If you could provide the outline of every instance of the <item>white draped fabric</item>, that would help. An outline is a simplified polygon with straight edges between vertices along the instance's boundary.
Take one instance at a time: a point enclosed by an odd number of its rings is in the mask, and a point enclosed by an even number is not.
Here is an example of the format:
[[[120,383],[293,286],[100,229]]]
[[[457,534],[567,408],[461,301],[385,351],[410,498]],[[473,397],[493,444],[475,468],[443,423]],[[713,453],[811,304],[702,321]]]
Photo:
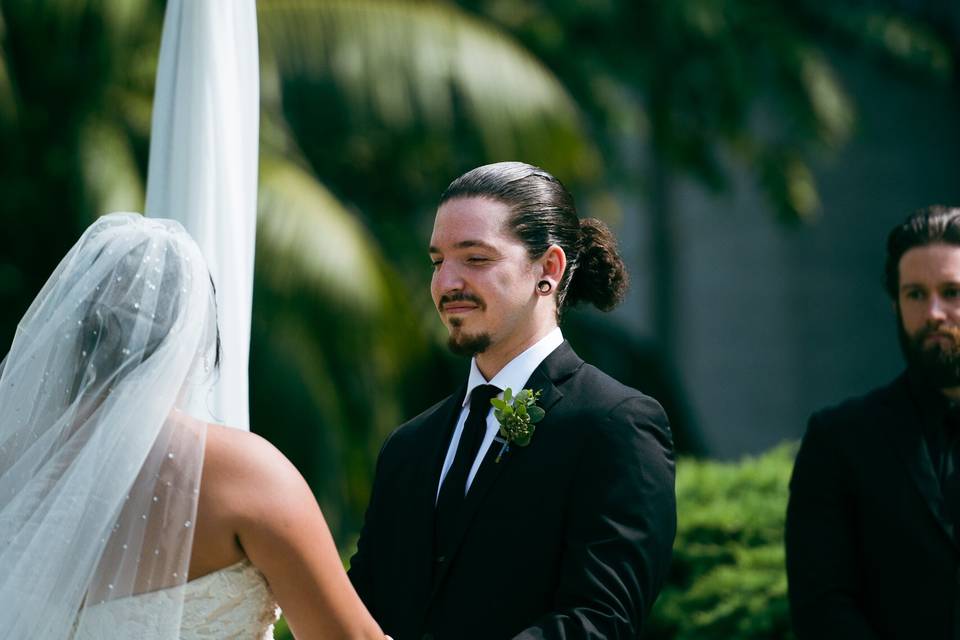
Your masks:
[[[220,371],[205,402],[191,408],[191,414],[203,419],[249,430],[248,370],[256,217],[259,105],[259,74],[255,0],[168,0],[159,60],[154,101],[147,188],[146,216],[177,219],[200,245],[217,288],[217,304],[223,356]]]

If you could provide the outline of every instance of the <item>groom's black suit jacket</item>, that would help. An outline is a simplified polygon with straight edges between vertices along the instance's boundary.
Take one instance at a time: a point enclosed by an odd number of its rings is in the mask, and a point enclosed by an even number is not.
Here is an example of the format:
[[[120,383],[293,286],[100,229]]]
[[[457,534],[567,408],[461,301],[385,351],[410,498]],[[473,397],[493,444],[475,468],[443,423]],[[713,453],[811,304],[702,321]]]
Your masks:
[[[513,447],[496,463],[500,445],[494,441],[470,487],[450,552],[439,556],[433,541],[435,502],[441,467],[465,392],[465,387],[393,432],[381,451],[366,519],[349,572],[355,588],[384,631],[397,640],[459,640],[636,638],[667,574],[676,524],[672,443],[667,418],[657,401],[617,382],[577,357],[565,342],[538,367],[524,387],[543,391],[538,404],[547,411],[527,447]]]
[[[956,533],[945,517],[939,484],[933,469],[923,435],[924,412],[905,374],[888,386],[812,416],[794,467],[787,517],[786,544],[790,602],[795,630],[800,640],[870,640],[887,639],[960,640],[960,549]]]

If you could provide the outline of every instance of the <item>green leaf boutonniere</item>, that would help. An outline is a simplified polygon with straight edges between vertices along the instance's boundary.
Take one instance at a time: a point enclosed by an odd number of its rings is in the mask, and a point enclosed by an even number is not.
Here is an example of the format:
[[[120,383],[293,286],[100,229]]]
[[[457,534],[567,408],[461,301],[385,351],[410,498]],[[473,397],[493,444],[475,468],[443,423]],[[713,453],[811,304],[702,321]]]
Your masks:
[[[500,424],[499,436],[496,440],[503,443],[495,461],[497,464],[512,444],[522,447],[529,445],[535,430],[535,425],[545,417],[545,411],[535,404],[541,394],[540,390],[535,392],[530,389],[523,389],[514,397],[511,388],[506,388],[503,394],[503,399],[494,398],[490,401],[494,408],[494,415]]]

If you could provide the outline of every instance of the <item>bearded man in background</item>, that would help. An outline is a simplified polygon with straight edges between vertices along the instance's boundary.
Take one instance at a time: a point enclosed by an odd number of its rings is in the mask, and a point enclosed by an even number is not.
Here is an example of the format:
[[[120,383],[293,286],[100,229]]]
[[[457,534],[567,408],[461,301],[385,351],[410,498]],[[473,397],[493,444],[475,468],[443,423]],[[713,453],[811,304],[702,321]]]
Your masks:
[[[795,464],[787,513],[786,544],[790,605],[798,638],[857,640],[923,638],[927,640],[960,639],[960,429],[960,208],[933,206],[914,213],[891,231],[887,242],[886,287],[898,319],[898,330],[907,370],[889,385],[812,415]]]

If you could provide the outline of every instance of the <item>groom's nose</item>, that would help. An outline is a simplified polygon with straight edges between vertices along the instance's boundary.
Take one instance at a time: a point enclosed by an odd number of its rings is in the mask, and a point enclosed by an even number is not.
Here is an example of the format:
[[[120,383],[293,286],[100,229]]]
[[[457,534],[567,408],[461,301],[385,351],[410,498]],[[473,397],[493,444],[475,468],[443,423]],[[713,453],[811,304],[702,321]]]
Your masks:
[[[454,261],[449,260],[444,260],[435,270],[433,280],[433,287],[434,293],[437,299],[441,296],[456,291],[461,291],[464,287],[464,281],[461,270],[457,266]]]

